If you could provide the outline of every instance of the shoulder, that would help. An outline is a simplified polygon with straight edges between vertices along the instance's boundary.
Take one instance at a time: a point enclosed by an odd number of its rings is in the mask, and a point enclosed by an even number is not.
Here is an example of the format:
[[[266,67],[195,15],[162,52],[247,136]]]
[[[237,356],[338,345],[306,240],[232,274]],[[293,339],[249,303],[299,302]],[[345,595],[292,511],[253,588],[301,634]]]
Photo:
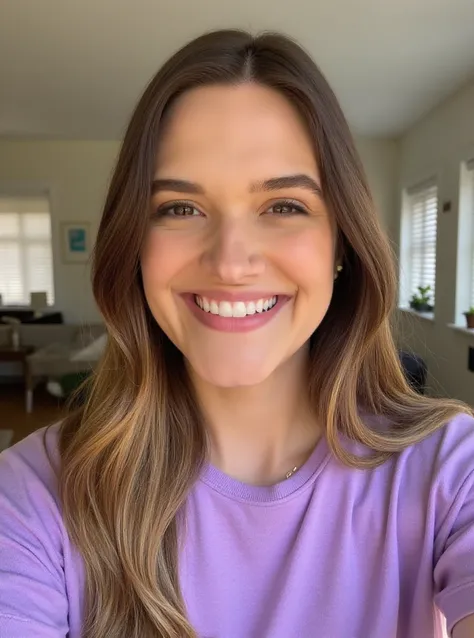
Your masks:
[[[68,617],[71,612],[71,605],[76,605],[74,594],[71,602],[68,598],[69,591],[75,592],[77,577],[70,572],[70,554],[67,535],[62,519],[58,496],[58,425],[38,431],[0,454],[0,635],[25,636],[25,626],[30,636],[65,636],[68,631]]]
[[[18,473],[31,477],[35,476],[44,483],[52,487],[54,483],[59,460],[58,447],[59,423],[53,425],[39,429],[9,448],[0,453],[0,473],[2,477],[2,486],[5,481],[10,484],[9,477],[11,472]]]
[[[50,528],[61,524],[61,517],[59,512],[58,483],[57,475],[59,464],[58,446],[57,448],[59,424],[40,429],[0,454],[0,502],[5,513],[5,508],[11,512],[15,509],[19,520],[28,518],[32,524],[36,520],[38,524],[51,532]]]
[[[430,483],[428,494],[427,515],[432,520],[433,564],[433,579],[435,591],[435,602],[447,618],[449,632],[456,622],[474,613],[474,571],[472,559],[472,550],[474,546],[474,419],[468,415],[459,415],[415,447],[413,456],[414,466],[417,460],[428,474]]]
[[[442,469],[451,474],[457,474],[474,469],[474,418],[466,413],[459,413],[456,417],[436,429],[417,442],[407,446],[393,457],[396,461],[400,460],[404,463],[412,462],[418,464],[431,466],[435,465],[438,470]],[[388,418],[363,415],[363,419],[367,426],[378,431],[387,431],[390,427],[390,422]],[[358,444],[355,449],[364,455],[368,453],[367,448]]]
[[[396,494],[405,511],[412,511],[417,508],[423,511],[432,530],[439,550],[452,531],[453,522],[458,519],[461,510],[469,511],[469,516],[474,530],[474,418],[467,414],[460,414],[447,423],[422,439],[392,457],[381,471],[386,473],[387,489]]]
[[[446,539],[452,530],[452,526],[462,512],[468,515],[472,529],[474,530],[474,418],[466,414],[460,414],[426,439],[414,447],[412,464],[415,468],[418,463],[429,476],[431,503],[436,512],[436,531],[441,539]]]
[[[448,489],[460,489],[462,485],[474,472],[474,418],[467,414],[459,414],[453,419],[418,443],[414,445],[406,451],[406,456],[415,464],[429,467],[432,472],[431,479],[434,484],[442,482]]]
[[[439,516],[451,509],[456,502],[460,502],[469,490],[474,491],[474,418],[468,414],[460,414],[419,441],[407,446],[399,452],[393,454],[390,459],[367,475],[377,478],[375,483],[378,487],[395,495],[405,503],[418,504],[419,507],[428,507]],[[371,429],[386,430],[389,426],[388,419],[364,415],[364,420]],[[371,453],[363,444],[352,443],[350,450],[363,457]]]

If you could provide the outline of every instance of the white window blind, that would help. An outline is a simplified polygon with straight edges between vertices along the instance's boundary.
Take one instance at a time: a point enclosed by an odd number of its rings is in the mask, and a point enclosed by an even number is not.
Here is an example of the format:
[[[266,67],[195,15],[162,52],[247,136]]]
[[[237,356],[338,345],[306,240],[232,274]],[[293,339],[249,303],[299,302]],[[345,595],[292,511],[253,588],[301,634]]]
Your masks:
[[[430,303],[434,305],[435,299],[436,275],[436,248],[438,200],[437,185],[433,180],[407,190],[409,206],[409,246],[408,257],[410,261],[409,267],[410,277],[410,295],[417,293],[419,286],[430,286],[431,290],[430,297]]]
[[[467,167],[470,180],[470,207],[471,225],[470,223],[471,231],[470,254],[470,307],[474,307],[474,159],[467,163]]]
[[[54,304],[53,266],[51,238],[51,222],[49,202],[46,197],[0,197],[0,292],[4,305],[29,305],[31,292],[47,292],[48,305]]]

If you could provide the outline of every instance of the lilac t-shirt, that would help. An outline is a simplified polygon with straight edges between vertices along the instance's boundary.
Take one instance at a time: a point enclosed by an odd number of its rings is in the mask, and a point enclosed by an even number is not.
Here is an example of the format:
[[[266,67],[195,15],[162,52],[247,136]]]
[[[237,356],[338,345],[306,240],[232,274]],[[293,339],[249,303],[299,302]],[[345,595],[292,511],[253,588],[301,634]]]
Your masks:
[[[290,478],[272,487],[246,486],[208,465],[189,495],[187,506],[187,530],[180,559],[180,580],[189,618],[201,638],[427,638],[443,636],[441,611],[446,615],[449,632],[457,621],[474,612],[474,419],[462,415],[434,434],[374,470],[358,470],[345,467],[332,456],[324,439],[320,441],[306,464]],[[84,596],[84,571],[80,557],[71,545],[62,520],[58,502],[55,475],[43,447],[43,429],[0,454],[0,638],[39,638],[80,637]],[[47,432],[46,445],[57,463],[57,426]],[[361,446],[346,443],[355,452],[365,452]]]

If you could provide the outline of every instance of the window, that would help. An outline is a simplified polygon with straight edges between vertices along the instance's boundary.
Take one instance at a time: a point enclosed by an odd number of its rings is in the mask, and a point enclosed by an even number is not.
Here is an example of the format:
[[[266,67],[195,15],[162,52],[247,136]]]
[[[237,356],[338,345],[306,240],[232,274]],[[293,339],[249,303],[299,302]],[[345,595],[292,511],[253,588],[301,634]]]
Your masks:
[[[474,307],[474,160],[472,160],[466,164],[468,182],[469,196],[468,204],[469,210],[470,231],[469,235],[470,237],[469,254],[469,273],[470,277],[469,294],[469,307]]]
[[[474,306],[474,158],[470,161],[462,163],[460,177],[459,216],[458,231],[457,254],[456,308],[455,324],[466,326],[464,314],[469,308]]]
[[[401,249],[401,306],[408,306],[409,301],[413,294],[417,294],[419,287],[430,287],[430,305],[434,305],[435,301],[436,279],[436,254],[438,197],[437,184],[433,179],[405,191],[403,200]]]
[[[47,292],[48,305],[54,304],[53,268],[51,238],[51,221],[49,203],[47,197],[0,197],[0,292],[4,305],[29,305],[31,292]]]

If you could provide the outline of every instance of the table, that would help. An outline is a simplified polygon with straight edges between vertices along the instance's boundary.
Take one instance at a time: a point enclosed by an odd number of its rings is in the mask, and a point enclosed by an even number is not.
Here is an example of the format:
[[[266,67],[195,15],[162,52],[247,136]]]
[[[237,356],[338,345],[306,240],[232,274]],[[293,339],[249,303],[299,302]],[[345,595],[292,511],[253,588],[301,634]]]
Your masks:
[[[32,394],[31,390],[32,384],[30,365],[29,366],[28,356],[34,352],[35,348],[32,346],[21,346],[17,347],[2,345],[0,348],[0,362],[19,362],[22,364],[25,389],[25,405],[27,413],[32,411]]]

